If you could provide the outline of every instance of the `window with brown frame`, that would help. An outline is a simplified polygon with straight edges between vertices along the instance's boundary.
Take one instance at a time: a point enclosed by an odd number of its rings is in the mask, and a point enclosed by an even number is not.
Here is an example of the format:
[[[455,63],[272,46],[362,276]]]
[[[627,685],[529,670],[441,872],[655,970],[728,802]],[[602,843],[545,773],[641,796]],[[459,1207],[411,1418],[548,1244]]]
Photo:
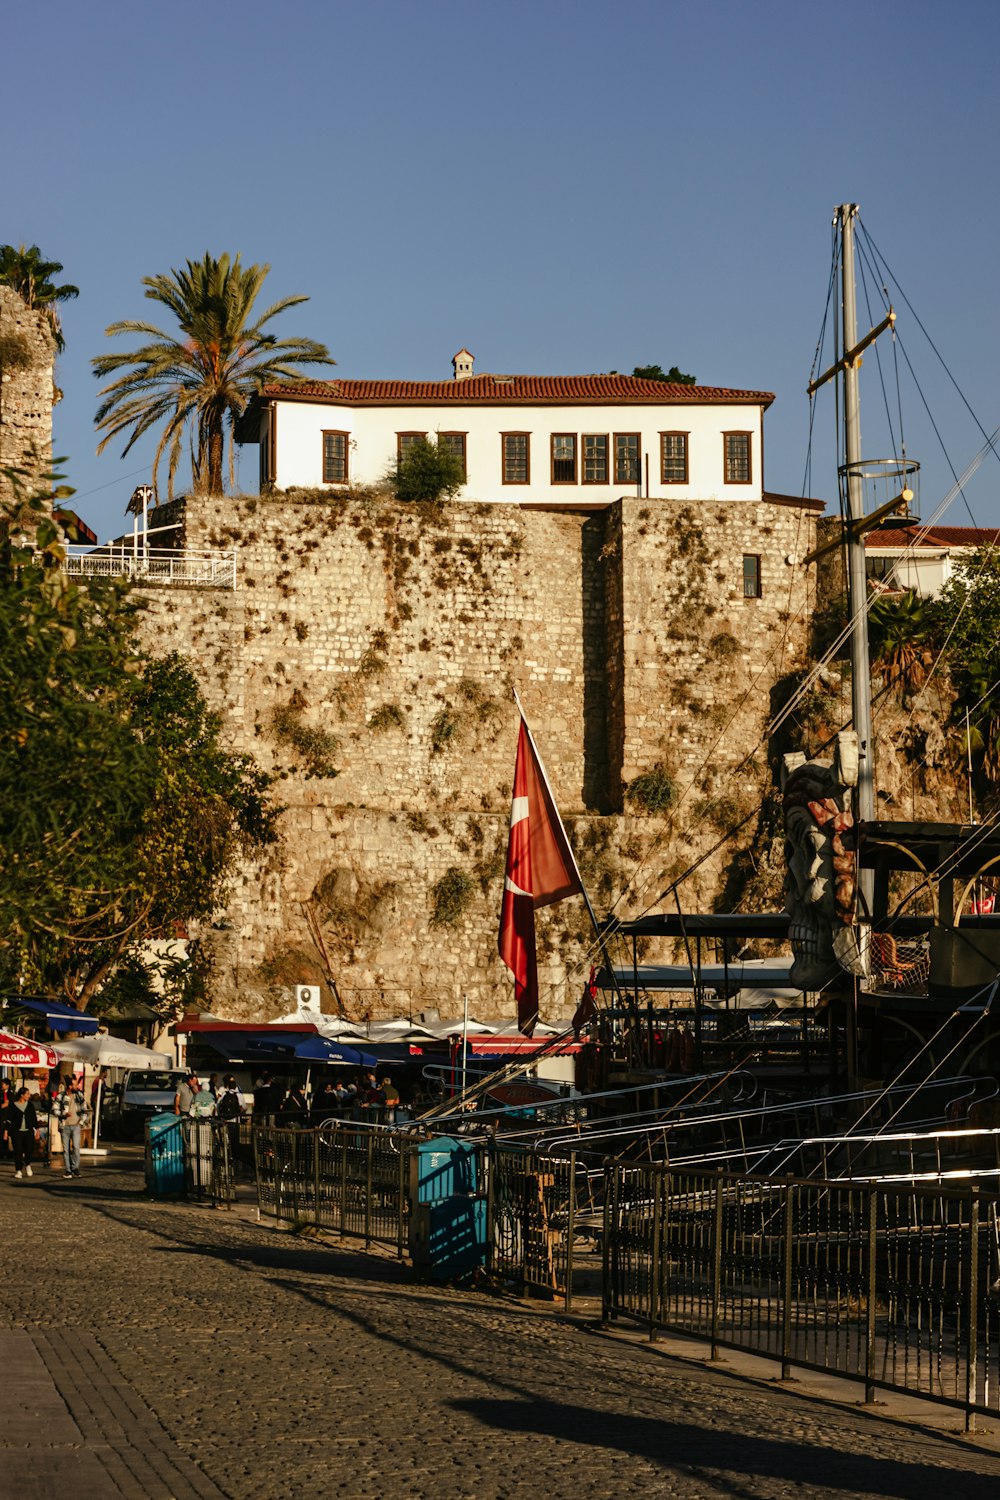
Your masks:
[[[463,480],[467,480],[467,464],[466,460],[467,444],[467,434],[463,432],[438,432],[437,437],[438,446],[452,452],[461,462],[463,474]]]
[[[551,437],[551,483],[556,484],[577,484],[577,435],[572,433],[554,433]]]
[[[673,431],[660,433],[661,459],[661,480],[663,484],[679,483],[688,484],[688,432]]]
[[[641,473],[640,464],[640,436],[636,433],[614,435],[614,475],[616,484],[635,484],[639,482]]]
[[[409,449],[418,442],[426,441],[427,435],[425,431],[406,431],[397,433],[397,461],[401,461]]]
[[[747,484],[751,482],[751,432],[728,432],[723,434],[724,444],[724,481],[728,484]]]
[[[762,597],[761,576],[761,560],[759,555],[743,555],[743,598],[758,598]]]
[[[608,435],[585,434],[582,438],[582,479],[584,484],[606,484],[608,480]]]
[[[530,480],[530,434],[525,432],[507,432],[501,434],[502,452],[502,484],[528,484]]]
[[[344,431],[322,431],[322,475],[323,483],[346,483],[348,479],[349,434]]]

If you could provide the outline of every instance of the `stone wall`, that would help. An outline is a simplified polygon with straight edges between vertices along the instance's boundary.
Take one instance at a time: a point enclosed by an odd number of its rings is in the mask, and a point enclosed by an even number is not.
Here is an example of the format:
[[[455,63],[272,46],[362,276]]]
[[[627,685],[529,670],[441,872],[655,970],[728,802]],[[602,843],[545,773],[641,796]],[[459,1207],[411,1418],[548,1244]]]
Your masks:
[[[54,342],[48,322],[43,313],[28,308],[17,293],[5,286],[0,286],[0,501],[9,500],[13,493],[12,482],[5,471],[15,467],[25,475],[24,482],[29,488],[50,468],[52,431]]]
[[[266,868],[241,871],[226,911],[206,936],[217,956],[215,1009],[221,1014],[258,1017],[288,1009],[288,985],[333,976],[352,1015],[431,1010],[454,1014],[468,993],[473,1012],[501,1014],[512,1007],[510,979],[495,953],[516,733],[515,686],[522,697],[597,910],[641,911],[664,885],[714,844],[734,809],[751,809],[770,779],[766,734],[771,688],[803,659],[812,582],[798,561],[814,543],[815,519],[807,510],[768,503],[680,506],[626,499],[598,513],[455,504],[434,512],[370,498],[294,502],[280,497],[189,501],[180,506],[186,547],[237,548],[236,591],[149,590],[149,639],[191,657],[233,743],[278,775],[284,842]],[[579,899],[538,914],[543,1014],[560,1015],[576,1001],[590,957],[590,934]],[[711,857],[685,889],[689,910],[717,899],[728,880],[732,848]],[[762,598],[743,598],[743,553],[762,556]],[[652,815],[645,779],[655,789],[672,782],[679,802]]]

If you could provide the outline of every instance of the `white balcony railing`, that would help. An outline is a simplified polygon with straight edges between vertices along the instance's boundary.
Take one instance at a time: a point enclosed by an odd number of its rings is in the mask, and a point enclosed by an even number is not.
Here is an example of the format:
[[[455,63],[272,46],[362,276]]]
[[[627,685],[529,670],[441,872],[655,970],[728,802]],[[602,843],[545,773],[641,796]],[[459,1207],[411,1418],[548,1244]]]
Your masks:
[[[157,549],[116,545],[94,549],[68,547],[62,566],[70,576],[82,578],[109,577],[127,577],[137,584],[218,588],[234,590],[236,586],[236,551],[200,551]]]

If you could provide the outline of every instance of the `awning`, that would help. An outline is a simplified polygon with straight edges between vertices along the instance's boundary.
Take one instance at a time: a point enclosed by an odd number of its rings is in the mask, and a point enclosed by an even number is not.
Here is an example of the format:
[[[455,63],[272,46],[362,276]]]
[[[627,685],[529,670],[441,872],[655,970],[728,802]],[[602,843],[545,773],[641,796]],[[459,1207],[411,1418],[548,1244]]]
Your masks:
[[[241,1031],[227,1028],[222,1030],[199,1029],[198,1040],[206,1044],[232,1063],[271,1063],[294,1062],[342,1064],[359,1067],[377,1067],[377,1057],[373,1054],[316,1034],[290,1031]]]
[[[72,1031],[82,1035],[95,1034],[99,1028],[99,1022],[95,1017],[56,1000],[33,998],[8,997],[5,1002],[5,1009],[17,1009],[39,1016],[51,1031],[63,1033]]]

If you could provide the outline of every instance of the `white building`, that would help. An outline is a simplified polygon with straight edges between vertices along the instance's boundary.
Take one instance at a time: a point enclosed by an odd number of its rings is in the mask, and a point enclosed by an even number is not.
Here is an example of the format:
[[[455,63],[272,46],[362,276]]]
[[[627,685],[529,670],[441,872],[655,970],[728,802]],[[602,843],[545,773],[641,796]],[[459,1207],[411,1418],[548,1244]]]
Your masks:
[[[619,374],[556,377],[474,374],[473,356],[465,349],[453,358],[454,379],[440,382],[337,380],[266,386],[249,407],[237,427],[238,442],[260,444],[260,489],[321,488],[383,481],[407,446],[421,436],[447,444],[461,457],[467,478],[460,495],[473,501],[602,506],[624,494],[683,500],[760,500],[763,492],[763,412],[774,398],[771,393],[671,384]]]
[[[869,578],[890,589],[903,591],[912,590],[920,597],[933,597],[939,594],[951,577],[957,560],[971,555],[980,548],[996,547],[1000,539],[1000,528],[984,528],[936,526],[924,527],[914,525],[869,532],[865,537],[866,570]]]

